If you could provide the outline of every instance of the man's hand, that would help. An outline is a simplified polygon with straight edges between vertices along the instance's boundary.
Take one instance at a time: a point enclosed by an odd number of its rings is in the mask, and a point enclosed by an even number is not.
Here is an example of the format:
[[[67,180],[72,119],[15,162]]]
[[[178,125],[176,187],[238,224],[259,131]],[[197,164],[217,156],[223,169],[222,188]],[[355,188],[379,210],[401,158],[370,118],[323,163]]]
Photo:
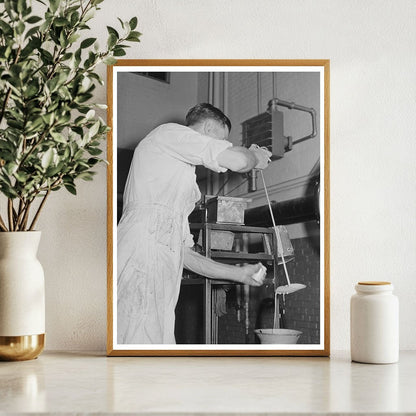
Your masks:
[[[254,279],[253,277],[257,272],[263,268],[262,264],[260,263],[256,263],[258,264],[247,264],[241,267],[240,266],[241,274],[241,283],[247,284],[251,286],[262,286],[264,282],[266,274],[259,280]]]
[[[254,169],[265,169],[271,161],[270,157],[271,158],[272,154],[268,149],[264,147],[260,147],[256,144],[252,144],[249,149],[255,156],[257,160],[257,163]]]

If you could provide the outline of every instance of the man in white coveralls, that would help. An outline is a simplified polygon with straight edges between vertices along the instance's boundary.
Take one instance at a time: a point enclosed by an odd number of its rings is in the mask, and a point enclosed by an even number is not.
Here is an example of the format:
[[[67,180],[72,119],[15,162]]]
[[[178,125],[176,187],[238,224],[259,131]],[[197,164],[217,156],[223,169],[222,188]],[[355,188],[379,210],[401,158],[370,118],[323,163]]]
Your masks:
[[[192,108],[186,116],[186,126],[174,123],[163,124],[149,133],[135,149],[123,197],[123,213],[118,226],[117,293],[117,338],[119,344],[174,344],[175,309],[179,294],[183,267],[212,279],[224,279],[260,287],[264,282],[253,279],[253,275],[261,268],[260,264],[239,267],[216,262],[197,253],[190,248],[195,244],[189,229],[188,216],[201,196],[196,182],[195,165],[202,165],[216,172],[225,172],[229,169],[236,172],[247,172],[253,169],[265,169],[269,162],[270,153],[262,148],[250,149],[233,145],[227,139],[231,129],[230,120],[217,108],[209,104],[199,104]]]

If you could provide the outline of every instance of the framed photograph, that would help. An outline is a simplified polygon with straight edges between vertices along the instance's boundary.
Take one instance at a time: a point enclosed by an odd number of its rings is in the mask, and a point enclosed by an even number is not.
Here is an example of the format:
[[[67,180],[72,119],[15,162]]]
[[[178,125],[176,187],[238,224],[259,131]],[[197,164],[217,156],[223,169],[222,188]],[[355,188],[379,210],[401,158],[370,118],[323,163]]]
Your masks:
[[[330,347],[329,272],[329,97],[329,60],[122,60],[108,68],[108,124],[111,128],[108,137],[108,325],[107,354],[111,356],[328,356]]]

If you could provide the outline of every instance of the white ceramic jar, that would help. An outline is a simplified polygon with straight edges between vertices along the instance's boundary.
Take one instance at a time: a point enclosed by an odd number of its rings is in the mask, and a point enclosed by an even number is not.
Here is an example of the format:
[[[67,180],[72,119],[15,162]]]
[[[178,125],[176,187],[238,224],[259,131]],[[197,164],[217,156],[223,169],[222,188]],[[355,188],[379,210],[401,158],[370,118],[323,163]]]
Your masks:
[[[394,363],[398,361],[399,355],[399,309],[398,298],[392,293],[393,289],[393,285],[389,282],[385,282],[370,281],[368,282],[359,282],[355,287],[357,293],[351,297],[350,312],[351,334],[351,360],[364,363],[383,364]]]

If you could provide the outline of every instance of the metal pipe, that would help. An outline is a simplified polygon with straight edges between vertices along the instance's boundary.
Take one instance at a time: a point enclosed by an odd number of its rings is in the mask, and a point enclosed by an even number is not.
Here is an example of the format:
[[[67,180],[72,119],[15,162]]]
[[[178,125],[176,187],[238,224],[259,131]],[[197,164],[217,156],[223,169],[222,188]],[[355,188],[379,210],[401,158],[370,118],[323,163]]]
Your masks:
[[[294,145],[317,136],[316,109],[307,107],[300,105],[293,102],[284,101],[277,98],[274,98],[268,102],[268,112],[270,112],[277,109],[277,106],[282,106],[292,110],[292,109],[309,113],[311,115],[312,123],[312,132],[308,135],[294,141],[293,141],[292,145]]]
[[[316,220],[319,220],[319,213],[316,212],[316,193],[308,196],[298,198],[282,202],[272,202],[271,205],[274,216],[278,225],[283,225],[299,223]],[[272,226],[272,222],[268,205],[265,205],[245,210],[245,224],[252,226],[263,226],[267,227]]]
[[[293,102],[289,102],[284,100],[281,100],[277,98],[273,98],[273,99],[269,101],[268,106],[269,108],[273,106],[274,105],[278,105],[286,107],[286,108],[298,110],[307,112],[311,112],[311,110],[316,111],[312,108],[311,108],[299,105]]]
[[[253,192],[257,191],[257,170],[254,169],[249,172],[246,173],[246,174],[248,181],[248,192]]]
[[[229,102],[228,104],[229,90],[228,92],[229,84],[229,76],[227,71],[223,75],[223,113],[228,116]],[[222,176],[221,174],[222,180],[222,184],[223,194],[225,194],[225,185],[228,183],[229,179],[229,174],[228,169]]]
[[[214,96],[214,73],[210,71],[208,81],[208,103],[213,104],[214,99],[213,94]],[[213,173],[210,169],[206,169],[207,173],[206,178],[206,194],[210,195],[213,194]]]

